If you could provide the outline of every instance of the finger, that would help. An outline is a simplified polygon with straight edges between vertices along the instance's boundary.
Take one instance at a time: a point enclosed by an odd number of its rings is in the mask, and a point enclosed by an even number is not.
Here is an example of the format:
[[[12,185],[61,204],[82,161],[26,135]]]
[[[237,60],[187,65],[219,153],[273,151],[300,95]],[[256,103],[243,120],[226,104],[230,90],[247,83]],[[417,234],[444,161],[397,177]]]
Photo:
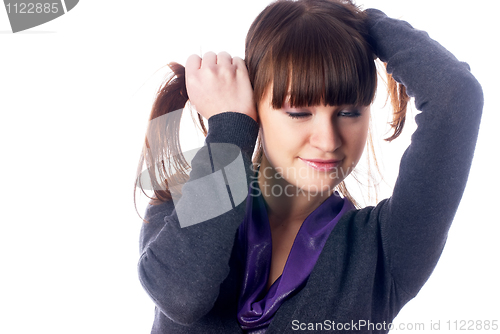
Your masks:
[[[217,54],[217,64],[224,65],[231,65],[232,63],[232,58],[229,53],[228,53],[224,51]]]
[[[211,51],[204,53],[201,63],[201,68],[206,67],[214,66],[216,63],[216,61],[217,57],[215,53]]]
[[[247,69],[245,61],[242,58],[238,57],[233,57],[232,60],[232,64],[235,65],[236,65],[238,71],[240,71],[243,73],[247,72]]]
[[[202,59],[196,54],[191,54],[193,55],[189,56],[186,62],[185,71],[188,72],[190,72],[199,69],[201,65],[201,61]]]

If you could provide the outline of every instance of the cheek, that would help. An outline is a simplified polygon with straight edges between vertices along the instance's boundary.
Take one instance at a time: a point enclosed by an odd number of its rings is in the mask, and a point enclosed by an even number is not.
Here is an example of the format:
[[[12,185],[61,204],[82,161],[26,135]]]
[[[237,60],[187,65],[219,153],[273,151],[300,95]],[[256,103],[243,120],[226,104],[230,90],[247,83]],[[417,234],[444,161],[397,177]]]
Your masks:
[[[348,128],[343,135],[345,145],[353,161],[358,162],[361,157],[365,147],[368,135],[368,124],[369,123],[365,122],[349,128]]]
[[[261,129],[262,143],[266,153],[275,156],[290,150],[294,147],[297,140],[296,132],[287,125],[286,119],[284,120],[276,111],[275,115],[266,115],[261,122]]]
[[[275,152],[279,152],[279,143],[284,140],[280,137],[280,132],[273,121],[268,112],[260,118],[260,132],[261,142],[264,154],[271,163],[273,165],[272,161],[276,159],[275,156]]]

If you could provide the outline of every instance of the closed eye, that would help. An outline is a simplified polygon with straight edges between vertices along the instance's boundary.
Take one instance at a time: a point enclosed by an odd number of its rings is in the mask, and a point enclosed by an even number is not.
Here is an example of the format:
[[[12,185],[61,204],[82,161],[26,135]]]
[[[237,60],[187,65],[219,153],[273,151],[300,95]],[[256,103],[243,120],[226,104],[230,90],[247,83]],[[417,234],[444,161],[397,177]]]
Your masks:
[[[310,113],[297,113],[287,112],[288,116],[295,119],[303,118],[307,117],[311,115]]]
[[[361,114],[359,110],[352,110],[348,111],[344,110],[338,113],[338,116],[347,117],[357,117],[361,116]]]

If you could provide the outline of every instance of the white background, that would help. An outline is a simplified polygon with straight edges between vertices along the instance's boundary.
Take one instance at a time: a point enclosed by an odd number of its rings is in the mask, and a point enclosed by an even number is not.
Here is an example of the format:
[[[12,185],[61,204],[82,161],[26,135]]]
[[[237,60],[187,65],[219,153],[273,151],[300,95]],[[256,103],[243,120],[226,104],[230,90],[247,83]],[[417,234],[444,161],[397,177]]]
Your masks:
[[[0,131],[2,188],[0,203],[0,333],[149,333],[153,318],[153,304],[140,285],[137,277],[138,243],[141,220],[135,211],[133,202],[134,178],[152,100],[165,69],[155,72],[172,60],[184,64],[190,54],[224,50],[235,56],[244,57],[244,39],[251,22],[270,1],[81,1],[74,9],[58,19],[23,32],[12,34],[6,12],[0,8]],[[468,185],[449,235],[447,246],[435,271],[418,296],[401,311],[394,323],[426,323],[441,321],[442,332],[448,320],[500,320],[499,294],[499,220],[496,210],[499,198],[498,163],[498,83],[497,36],[499,31],[496,1],[419,0],[413,1],[366,0],[358,5],[381,9],[390,16],[406,20],[419,29],[425,30],[460,59],[467,62],[484,88],[485,104],[479,139]],[[401,139],[389,145],[378,145],[388,185],[394,182],[400,157],[409,142],[412,126],[410,122]],[[385,102],[382,92],[372,111],[381,125],[387,120],[387,111],[376,109]],[[143,216],[144,202],[139,201],[139,213]],[[388,129],[381,128],[378,138]]]

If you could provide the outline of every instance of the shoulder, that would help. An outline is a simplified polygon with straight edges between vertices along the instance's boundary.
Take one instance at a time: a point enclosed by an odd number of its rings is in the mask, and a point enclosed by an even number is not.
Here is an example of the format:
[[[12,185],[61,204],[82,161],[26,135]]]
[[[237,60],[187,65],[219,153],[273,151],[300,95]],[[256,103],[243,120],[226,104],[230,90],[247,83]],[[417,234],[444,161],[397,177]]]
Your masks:
[[[148,204],[146,208],[145,216],[145,220],[149,221],[149,219],[153,218],[159,214],[167,215],[171,214],[174,208],[174,205],[172,200],[162,201],[156,198],[152,198]]]

